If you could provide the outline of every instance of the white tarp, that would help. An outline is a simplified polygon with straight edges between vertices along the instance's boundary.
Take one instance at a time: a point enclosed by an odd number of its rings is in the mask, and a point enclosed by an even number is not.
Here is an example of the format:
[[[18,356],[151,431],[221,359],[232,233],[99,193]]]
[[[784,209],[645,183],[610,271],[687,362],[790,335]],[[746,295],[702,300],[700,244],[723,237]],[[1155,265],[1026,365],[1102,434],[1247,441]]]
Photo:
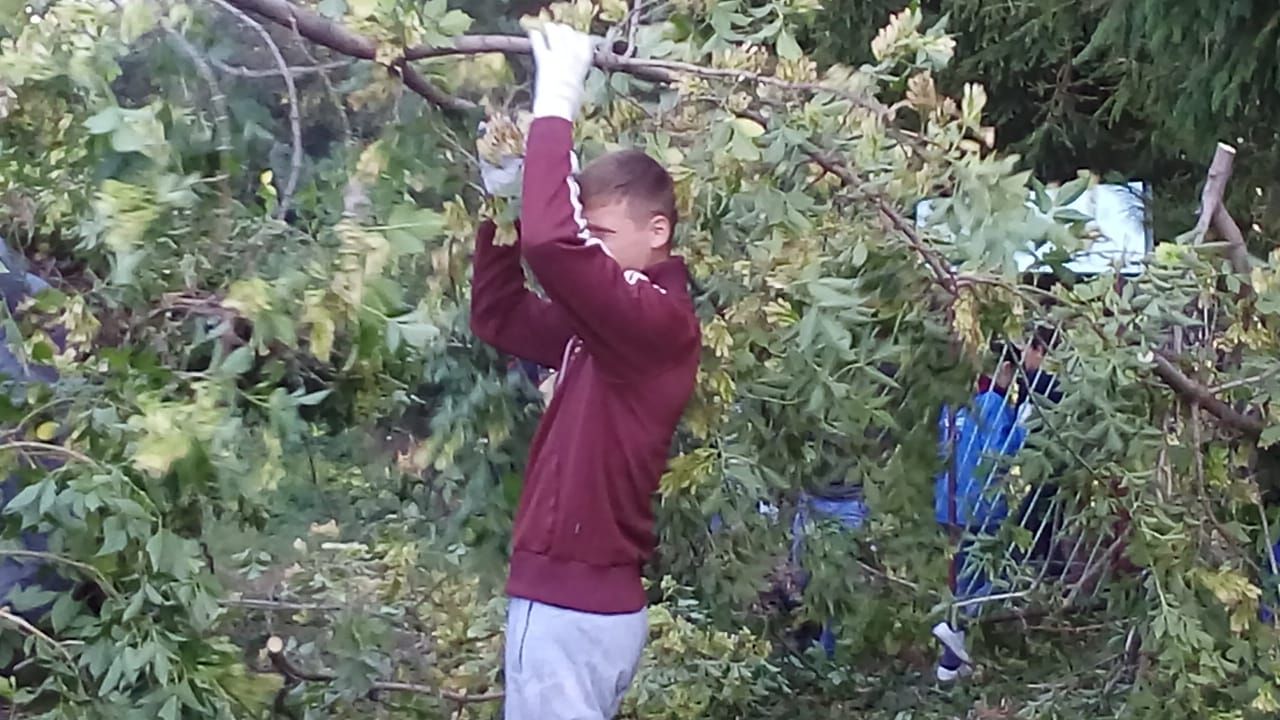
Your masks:
[[[1091,218],[1090,224],[1099,234],[1087,249],[1075,254],[1066,267],[1078,274],[1095,274],[1112,272],[1118,266],[1124,275],[1141,273],[1143,260],[1151,248],[1151,233],[1146,221],[1146,204],[1147,190],[1144,183],[1133,182],[1126,184],[1099,184],[1089,189],[1067,207]],[[1033,241],[1028,241],[1026,252],[1018,253],[1015,257],[1019,271],[1047,272],[1044,266],[1035,267],[1038,259],[1053,249],[1047,244],[1037,248]],[[916,221],[918,228],[927,225],[932,209],[932,201],[923,199],[916,207]],[[1028,199],[1028,205],[1034,209],[1034,193]],[[946,228],[940,225],[933,230],[946,233]]]

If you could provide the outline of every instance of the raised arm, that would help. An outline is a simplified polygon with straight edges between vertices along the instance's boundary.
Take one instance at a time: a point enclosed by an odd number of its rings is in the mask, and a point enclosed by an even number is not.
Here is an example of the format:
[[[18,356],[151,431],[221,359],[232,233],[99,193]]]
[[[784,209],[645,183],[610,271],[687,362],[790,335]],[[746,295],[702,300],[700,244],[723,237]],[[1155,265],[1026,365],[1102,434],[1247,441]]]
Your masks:
[[[499,350],[547,367],[559,368],[565,347],[574,332],[565,313],[553,303],[536,295],[526,287],[518,246],[499,246],[494,244],[496,225],[487,219],[477,230],[473,263],[471,306],[471,327],[476,336]]]
[[[635,270],[624,270],[609,254],[604,244],[591,233],[586,223],[575,177],[577,161],[572,149],[572,120],[577,111],[583,81],[592,60],[591,39],[566,27],[551,25],[542,33],[531,33],[537,67],[534,118],[527,141],[522,198],[522,254],[550,299],[565,312],[573,329],[605,369],[616,376],[634,379],[659,371],[698,348],[699,328],[686,287],[687,276],[681,261],[673,258],[651,274]]]

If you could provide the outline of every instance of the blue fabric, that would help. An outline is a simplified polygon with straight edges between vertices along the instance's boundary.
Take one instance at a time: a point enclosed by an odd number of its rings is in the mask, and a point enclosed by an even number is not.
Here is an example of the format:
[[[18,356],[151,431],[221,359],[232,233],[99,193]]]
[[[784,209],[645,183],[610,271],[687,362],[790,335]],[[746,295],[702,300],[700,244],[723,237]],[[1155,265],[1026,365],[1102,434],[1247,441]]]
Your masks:
[[[835,519],[845,529],[856,530],[864,524],[870,511],[862,498],[861,492],[855,492],[850,497],[836,499],[813,496],[806,494],[801,496],[799,508],[793,521],[791,555],[793,562],[802,565],[800,561],[803,547],[804,527],[810,517]],[[831,620],[824,623],[819,639],[819,643],[828,659],[834,659],[836,646],[835,622]],[[807,572],[802,583],[807,585],[808,579]]]
[[[992,595],[993,585],[980,560],[972,555],[978,541],[979,537],[972,534],[967,534],[961,540],[954,559],[956,569],[953,595],[956,601],[972,600]],[[963,606],[962,611],[966,617],[976,617],[982,605],[975,603]]]
[[[939,664],[944,668],[953,672],[961,669],[964,664],[963,660],[957,654],[944,644],[943,647],[943,654]]]
[[[1277,579],[1269,571],[1272,566],[1271,561],[1263,559],[1263,582],[1264,586],[1263,599],[1259,607],[1259,619],[1265,624],[1275,624],[1276,616],[1272,603],[1276,600],[1275,585]],[[1280,540],[1271,547],[1271,555],[1277,566],[1280,566]]]
[[[835,519],[845,529],[856,530],[864,524],[869,511],[859,492],[848,498],[832,499],[802,494],[797,512],[792,522],[792,534],[791,557],[794,562],[799,562],[804,533],[804,526],[812,516],[815,519],[828,518]]]
[[[995,474],[1000,471],[999,457],[1011,457],[1021,449],[1026,439],[1026,430],[1018,421],[1018,411],[1000,392],[990,390],[977,395],[971,408],[961,408],[954,413],[954,425],[949,408],[944,407],[939,422],[940,451],[948,466],[935,478],[935,517],[940,524],[990,530],[998,526],[1009,514],[1008,501]],[[955,486],[955,517],[952,517],[950,486],[953,471]]]
[[[0,301],[10,313],[15,313],[18,306],[27,297],[46,289],[50,286],[39,277],[25,271],[25,259],[7,247],[0,237]],[[2,558],[0,562],[0,605],[4,605],[12,593],[27,587],[38,586],[48,590],[61,590],[70,587],[69,583],[51,573],[44,562],[32,559]],[[59,379],[56,369],[50,366],[26,364],[10,350],[4,330],[0,327],[0,388],[20,397],[25,393],[24,386],[29,383],[50,384]],[[19,548],[43,553],[48,550],[48,536],[28,529],[18,536]],[[23,488],[18,477],[15,473],[0,483],[0,510]],[[49,606],[19,613],[32,622],[43,614]],[[41,463],[45,470],[52,470],[61,465],[60,461],[49,460]],[[61,328],[55,328],[53,334],[55,343],[62,349]]]

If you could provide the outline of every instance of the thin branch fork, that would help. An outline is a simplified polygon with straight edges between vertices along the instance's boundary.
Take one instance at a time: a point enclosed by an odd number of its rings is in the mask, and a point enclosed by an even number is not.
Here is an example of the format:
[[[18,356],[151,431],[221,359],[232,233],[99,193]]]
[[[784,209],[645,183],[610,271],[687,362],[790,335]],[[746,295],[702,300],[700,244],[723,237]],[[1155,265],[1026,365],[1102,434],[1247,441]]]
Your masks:
[[[372,691],[401,692],[438,697],[446,701],[461,705],[500,701],[505,695],[500,691],[476,694],[441,689],[419,684],[389,681],[373,682]],[[285,654],[285,642],[280,636],[273,636],[267,640],[266,649],[270,661],[277,672],[290,681],[297,682],[331,683],[337,678],[333,675],[326,672],[310,672],[297,667]]]

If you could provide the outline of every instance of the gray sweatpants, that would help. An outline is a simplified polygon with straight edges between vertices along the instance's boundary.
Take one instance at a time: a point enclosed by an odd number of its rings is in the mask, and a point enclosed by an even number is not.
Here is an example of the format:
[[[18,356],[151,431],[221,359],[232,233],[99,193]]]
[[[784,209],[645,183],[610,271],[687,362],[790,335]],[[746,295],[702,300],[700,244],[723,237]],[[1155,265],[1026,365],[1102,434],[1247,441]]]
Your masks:
[[[614,615],[585,613],[518,598],[511,598],[508,609],[505,655],[505,720],[610,720],[617,713],[623,697],[635,674],[647,639],[647,611]]]

